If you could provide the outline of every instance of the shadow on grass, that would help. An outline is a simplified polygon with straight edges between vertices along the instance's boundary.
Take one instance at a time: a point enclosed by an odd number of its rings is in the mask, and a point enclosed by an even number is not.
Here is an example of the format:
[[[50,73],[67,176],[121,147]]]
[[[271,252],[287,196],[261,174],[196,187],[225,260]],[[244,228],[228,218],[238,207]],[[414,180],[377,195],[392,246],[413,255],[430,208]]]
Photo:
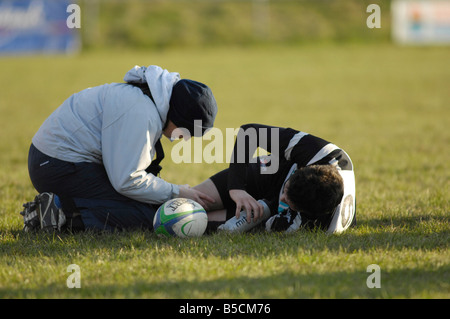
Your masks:
[[[364,222],[340,235],[327,235],[319,231],[305,231],[290,235],[262,232],[235,235],[217,234],[187,239],[158,237],[152,232],[142,231],[107,233],[50,234],[42,233],[29,234],[16,230],[7,231],[0,234],[0,256],[4,265],[29,270],[33,263],[42,264],[55,262],[55,268],[64,265],[62,273],[51,283],[44,281],[36,287],[5,283],[0,288],[0,298],[210,298],[407,298],[448,297],[450,267],[445,260],[429,269],[421,267],[415,268],[413,258],[410,266],[386,270],[381,268],[381,288],[369,289],[365,283],[370,274],[366,272],[366,262],[372,254],[391,254],[398,250],[401,254],[414,255],[414,250],[445,251],[448,247],[450,233],[447,218],[423,218],[391,218],[387,220]],[[201,279],[202,270],[198,270],[199,277],[194,280],[161,281],[160,277],[152,276],[151,267],[137,278],[128,278],[124,281],[111,279],[101,284],[87,272],[82,274],[82,289],[69,289],[66,285],[67,273],[66,268],[73,258],[84,258],[94,265],[98,254],[103,261],[112,265],[133,262],[142,257],[150,261],[154,258],[182,261],[187,256],[191,263],[198,259],[205,260],[212,256],[212,263],[218,262],[214,258],[222,259],[229,265],[235,258],[250,257],[260,260],[266,257],[272,261],[286,262],[286,256],[290,256],[290,260],[297,264],[291,269],[256,277],[241,271],[227,272],[226,278],[217,275],[214,279]],[[336,258],[328,265],[334,265],[345,256],[342,252],[349,256],[357,252],[361,254],[351,270],[329,269],[314,270],[314,257],[325,259],[319,263],[326,265],[326,258]],[[307,260],[297,259],[304,255]]]
[[[179,298],[184,299],[209,298],[267,298],[271,299],[288,298],[417,298],[448,297],[448,267],[443,266],[434,270],[396,269],[389,271],[380,270],[380,288],[368,288],[367,279],[370,274],[364,269],[358,269],[351,272],[330,269],[327,273],[300,273],[284,272],[264,277],[251,277],[244,274],[239,274],[232,278],[221,278],[209,280],[184,280],[155,282],[150,271],[147,278],[140,278],[136,281],[125,283],[118,282],[108,285],[97,285],[90,282],[89,276],[83,276],[81,280],[81,288],[67,289],[65,278],[58,284],[43,285],[37,288],[5,287],[0,288],[0,298],[7,298],[162,298]]]
[[[193,255],[227,257],[236,255],[257,256],[282,255],[288,253],[296,253],[300,250],[323,251],[370,251],[376,249],[398,249],[439,249],[448,248],[450,233],[448,219],[444,217],[440,218],[429,216],[418,218],[393,218],[377,220],[363,221],[343,234],[335,235],[328,235],[321,231],[302,231],[292,234],[257,232],[249,234],[218,234],[206,235],[200,238],[183,239],[179,238],[162,238],[149,231],[131,231],[101,234],[90,232],[70,234],[25,233],[21,231],[9,231],[0,235],[0,255],[35,256],[44,256],[53,257],[76,253],[88,254],[98,249],[104,249],[113,251],[118,249],[143,250],[165,247],[175,253],[188,253]]]

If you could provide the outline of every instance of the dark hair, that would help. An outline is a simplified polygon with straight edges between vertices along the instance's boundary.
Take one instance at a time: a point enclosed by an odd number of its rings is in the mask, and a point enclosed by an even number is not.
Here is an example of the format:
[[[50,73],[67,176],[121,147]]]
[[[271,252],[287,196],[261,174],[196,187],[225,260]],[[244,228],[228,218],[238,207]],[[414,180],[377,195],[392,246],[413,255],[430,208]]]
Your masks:
[[[317,218],[326,214],[331,214],[336,206],[339,204],[343,196],[343,179],[334,166],[330,165],[312,165],[300,168],[289,178],[289,185],[286,192],[288,198],[299,211],[308,215],[313,218]]]

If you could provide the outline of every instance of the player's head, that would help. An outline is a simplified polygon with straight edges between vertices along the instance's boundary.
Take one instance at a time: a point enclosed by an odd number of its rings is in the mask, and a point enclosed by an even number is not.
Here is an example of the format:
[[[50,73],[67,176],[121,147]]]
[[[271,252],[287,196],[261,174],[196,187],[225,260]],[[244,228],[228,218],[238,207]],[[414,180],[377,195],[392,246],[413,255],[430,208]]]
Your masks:
[[[343,196],[343,179],[334,166],[328,165],[311,165],[296,170],[286,183],[283,191],[282,200],[288,204],[292,210],[301,212],[312,218],[317,218],[326,214],[331,214],[336,206],[339,204]]]
[[[191,136],[202,136],[206,130],[213,127],[214,122],[218,109],[216,101],[210,88],[205,84],[195,81],[186,79],[182,79],[175,84],[172,90],[172,94],[170,100],[170,106],[168,114],[168,119],[174,123],[179,128],[185,128],[189,132]]]

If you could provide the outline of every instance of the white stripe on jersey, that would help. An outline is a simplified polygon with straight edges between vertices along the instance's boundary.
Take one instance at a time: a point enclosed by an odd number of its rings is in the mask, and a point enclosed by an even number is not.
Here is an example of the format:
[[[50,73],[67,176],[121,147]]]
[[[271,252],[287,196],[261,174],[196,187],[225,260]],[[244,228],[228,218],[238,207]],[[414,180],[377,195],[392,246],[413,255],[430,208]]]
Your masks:
[[[300,132],[299,132],[292,137],[286,149],[285,150],[285,158],[290,161],[292,149],[294,148],[294,147],[304,136],[309,135],[308,133]]]
[[[337,146],[331,143],[330,143],[326,145],[307,163],[306,167],[307,166],[314,164],[316,162],[317,162],[322,159],[333,151],[340,148],[337,147]]]

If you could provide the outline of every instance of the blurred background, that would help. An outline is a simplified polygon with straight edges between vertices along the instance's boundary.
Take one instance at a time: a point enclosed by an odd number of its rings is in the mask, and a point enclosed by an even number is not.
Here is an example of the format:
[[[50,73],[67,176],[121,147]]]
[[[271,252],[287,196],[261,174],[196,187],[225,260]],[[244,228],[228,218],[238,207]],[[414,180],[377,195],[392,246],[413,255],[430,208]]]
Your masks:
[[[7,54],[38,52],[76,52],[83,50],[132,48],[137,49],[157,49],[225,46],[247,46],[278,44],[295,45],[309,43],[385,43],[394,40],[401,43],[450,43],[450,1],[369,0],[162,0],[1,0],[0,5],[0,53]],[[378,6],[378,12],[374,11],[373,5]]]

